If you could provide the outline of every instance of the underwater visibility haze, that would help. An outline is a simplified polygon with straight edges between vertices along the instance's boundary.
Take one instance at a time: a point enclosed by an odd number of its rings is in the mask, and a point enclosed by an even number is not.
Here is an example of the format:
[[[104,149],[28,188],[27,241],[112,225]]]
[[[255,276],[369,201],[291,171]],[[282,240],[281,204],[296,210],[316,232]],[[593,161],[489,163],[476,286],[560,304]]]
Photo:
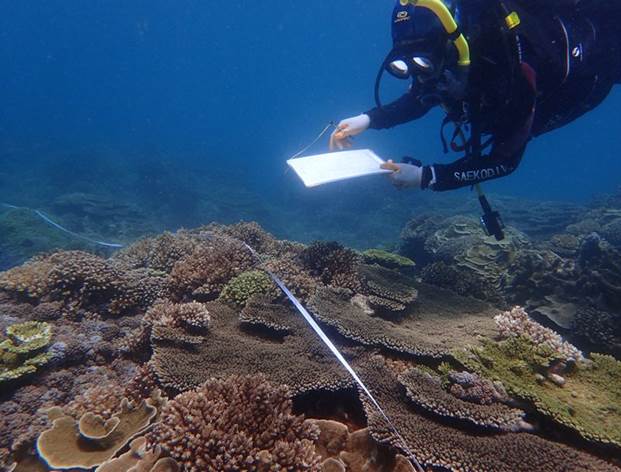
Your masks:
[[[4,0],[0,26],[0,451],[1,471],[432,471],[621,471],[621,231],[620,88],[615,84],[607,95],[606,80],[621,79],[621,9],[602,0],[465,0],[285,2],[120,1],[116,0],[23,2]],[[354,150],[371,149],[397,171],[307,188],[286,161],[293,156],[328,153],[330,138],[338,146],[350,138]],[[476,153],[476,130],[494,139],[488,162]],[[522,141],[593,106],[585,115],[530,141],[520,162]],[[375,108],[374,87],[379,69],[385,69],[380,92],[386,108]],[[444,135],[455,149],[444,154],[440,126],[448,113]],[[466,152],[471,159],[458,168],[449,166]],[[476,185],[492,171],[506,176]]]

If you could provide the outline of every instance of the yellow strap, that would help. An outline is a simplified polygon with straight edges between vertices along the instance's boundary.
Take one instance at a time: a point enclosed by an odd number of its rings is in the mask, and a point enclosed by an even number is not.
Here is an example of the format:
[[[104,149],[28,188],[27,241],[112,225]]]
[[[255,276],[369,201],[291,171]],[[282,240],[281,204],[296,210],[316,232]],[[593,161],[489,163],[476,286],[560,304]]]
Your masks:
[[[458,25],[447,7],[441,0],[400,0],[401,5],[405,6],[409,4],[429,9],[437,16],[446,32],[450,34],[454,33],[458,28]],[[468,43],[462,33],[453,41],[459,55],[458,64],[461,66],[469,66],[471,62],[470,59],[470,52]]]
[[[507,26],[510,30],[518,26],[521,22],[521,20],[517,12],[513,11],[505,18],[505,22]]]

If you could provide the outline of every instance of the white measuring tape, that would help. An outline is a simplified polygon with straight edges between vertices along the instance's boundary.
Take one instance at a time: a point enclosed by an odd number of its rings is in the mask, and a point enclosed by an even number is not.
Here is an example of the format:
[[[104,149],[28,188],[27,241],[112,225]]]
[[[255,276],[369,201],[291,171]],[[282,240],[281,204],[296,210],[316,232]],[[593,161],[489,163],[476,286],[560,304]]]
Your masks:
[[[20,207],[5,203],[0,204],[6,208],[14,209],[31,211],[46,223],[59,230],[75,238],[83,240],[93,244],[105,247],[112,248],[121,248],[125,246],[123,244],[111,243],[95,240],[79,234],[69,230],[54,221],[42,212],[39,210],[32,209],[24,207]]]
[[[320,338],[349,373],[364,392],[398,439],[414,464],[419,472],[424,472],[424,470],[414,455],[410,450],[405,441],[383,409],[362,380],[343,356],[338,349],[325,333],[306,309],[279,277],[269,270],[264,268],[265,271],[283,292]],[[249,245],[242,241],[246,248],[261,262],[261,256]]]

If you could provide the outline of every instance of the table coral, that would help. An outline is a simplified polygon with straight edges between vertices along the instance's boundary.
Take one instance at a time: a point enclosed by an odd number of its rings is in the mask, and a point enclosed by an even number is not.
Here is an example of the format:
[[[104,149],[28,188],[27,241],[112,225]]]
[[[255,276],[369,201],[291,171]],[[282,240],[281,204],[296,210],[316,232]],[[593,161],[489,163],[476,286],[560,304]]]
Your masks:
[[[314,442],[318,436],[318,429],[309,423],[305,423],[303,417],[293,415],[289,391],[286,387],[270,384],[263,375],[251,376],[235,376],[222,380],[210,380],[196,389],[178,395],[163,408],[160,420],[147,436],[149,447],[159,447],[179,463],[187,472],[234,470],[253,470],[266,472],[272,470],[320,471],[319,457],[315,452]]]
[[[52,354],[46,350],[49,346],[52,336],[52,329],[48,323],[32,321],[10,325],[6,330],[7,338],[0,343],[0,385],[20,379],[25,376],[32,374],[52,360]]]
[[[351,386],[352,381],[344,369],[294,310],[290,307],[261,300],[252,309],[266,320],[285,320],[291,331],[283,340],[282,334],[266,335],[258,317],[254,318],[255,329],[249,329],[248,323],[240,323],[238,314],[229,307],[219,302],[211,302],[206,305],[212,314],[212,328],[202,336],[203,342],[197,345],[188,346],[171,339],[152,339],[153,353],[152,363],[159,381],[166,388],[178,391],[185,391],[196,387],[213,377],[222,378],[230,375],[264,373],[271,382],[289,385],[295,393],[317,390],[337,390]],[[251,313],[245,310],[247,319]]]
[[[525,432],[478,435],[459,428],[434,421],[418,413],[412,405],[399,381],[379,359],[375,358],[361,367],[361,374],[377,400],[401,435],[402,440],[390,429],[383,418],[365,396],[361,396],[372,436],[382,443],[390,444],[407,455],[413,453],[421,464],[429,468],[454,471],[501,472],[529,471],[548,472],[557,472],[561,470],[568,472],[619,472],[619,468],[588,454]]]
[[[577,364],[568,372],[560,372],[562,382],[557,381],[559,373],[549,370],[556,365],[556,361],[565,359],[557,351],[543,344],[534,344],[532,340],[522,337],[512,337],[502,342],[485,342],[482,347],[472,348],[464,352],[456,351],[455,356],[467,368],[489,379],[501,381],[510,394],[531,403],[539,412],[572,429],[586,439],[600,443],[621,446],[621,411],[618,407],[621,402],[621,363],[608,356],[594,354],[589,362]]]
[[[405,271],[415,267],[415,262],[408,258],[398,254],[379,249],[370,249],[363,252],[362,254],[364,262],[371,265],[376,264],[391,269],[395,269]]]
[[[371,308],[379,315],[386,315],[390,317],[395,314],[403,312],[408,306],[416,301],[418,295],[418,291],[414,286],[413,280],[392,269],[387,269],[378,265],[368,265],[362,264],[357,267],[357,272],[361,282],[361,289],[358,291],[368,297],[368,301]]]
[[[489,403],[485,405],[476,404],[457,398],[443,389],[441,379],[430,374],[417,369],[411,369],[399,376],[399,381],[406,388],[407,396],[412,402],[433,415],[467,423],[485,429],[493,429],[501,431],[518,431],[532,428],[524,420],[525,412],[505,405],[501,403]]]
[[[487,304],[471,299],[461,298],[449,292],[419,284],[420,294],[416,304],[408,311],[400,316],[398,322],[386,320],[380,317],[371,316],[362,308],[355,303],[352,292],[340,289],[321,288],[309,303],[309,307],[320,322],[336,329],[342,336],[366,346],[379,347],[404,354],[440,358],[449,354],[454,347],[478,343],[481,336],[495,333],[494,323],[492,317],[495,312]]]

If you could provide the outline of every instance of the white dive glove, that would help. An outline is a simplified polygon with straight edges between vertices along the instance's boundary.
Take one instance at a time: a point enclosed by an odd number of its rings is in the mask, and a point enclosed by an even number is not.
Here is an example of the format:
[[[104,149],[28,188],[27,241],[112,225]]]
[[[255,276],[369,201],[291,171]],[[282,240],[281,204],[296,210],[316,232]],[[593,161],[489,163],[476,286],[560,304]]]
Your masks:
[[[368,115],[364,114],[360,114],[360,115],[342,120],[338,125],[336,130],[332,134],[330,138],[330,150],[333,150],[337,148],[340,150],[351,147],[351,142],[349,137],[357,135],[367,130],[370,125],[370,119]]]
[[[423,167],[421,166],[403,163],[397,164],[390,160],[380,166],[382,167],[380,168],[394,171],[389,176],[393,184],[399,189],[410,188],[421,189],[422,185]]]

